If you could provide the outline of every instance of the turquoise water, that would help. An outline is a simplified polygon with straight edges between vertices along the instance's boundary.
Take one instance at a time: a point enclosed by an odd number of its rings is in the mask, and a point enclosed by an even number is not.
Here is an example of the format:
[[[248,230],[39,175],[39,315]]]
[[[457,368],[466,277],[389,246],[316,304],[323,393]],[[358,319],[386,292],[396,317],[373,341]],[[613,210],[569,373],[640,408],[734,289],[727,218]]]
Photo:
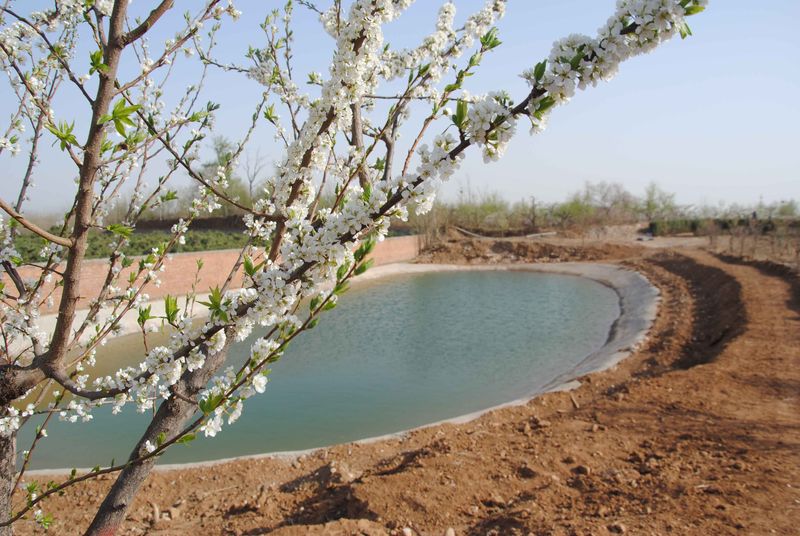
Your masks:
[[[531,394],[604,344],[611,326],[620,313],[616,292],[586,278],[554,274],[492,271],[484,272],[427,273],[359,284],[342,298],[338,307],[325,315],[317,328],[301,336],[274,367],[265,393],[247,401],[241,418],[215,438],[201,438],[187,445],[174,447],[161,458],[163,463],[191,462],[257,453],[305,449],[386,434],[477,411]],[[131,407],[116,417],[104,409],[96,410],[94,421],[86,424],[49,423],[48,436],[36,449],[32,468],[87,467],[125,459],[147,421]],[[19,451],[28,447],[34,424],[30,423],[20,435]],[[249,341],[233,349],[232,358],[240,363],[250,345]]]

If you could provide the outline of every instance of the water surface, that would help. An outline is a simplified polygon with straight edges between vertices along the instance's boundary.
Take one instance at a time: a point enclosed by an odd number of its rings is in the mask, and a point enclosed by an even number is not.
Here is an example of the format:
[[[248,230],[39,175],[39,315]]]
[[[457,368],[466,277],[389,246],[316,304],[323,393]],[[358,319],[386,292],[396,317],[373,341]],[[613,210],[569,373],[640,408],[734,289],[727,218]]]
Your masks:
[[[549,273],[489,271],[416,274],[358,284],[342,298],[338,307],[324,315],[318,327],[300,337],[273,368],[266,392],[247,401],[241,419],[214,438],[200,438],[188,445],[172,447],[160,460],[164,463],[190,462],[266,452],[306,449],[390,433],[473,412],[530,395],[604,344],[611,326],[620,313],[617,295],[612,289],[585,278]],[[148,420],[132,407],[113,417],[107,409],[96,409],[94,422],[83,424],[49,423],[47,439],[36,450],[32,468],[87,467],[125,459]],[[137,337],[109,345],[108,352],[136,359]],[[27,448],[33,430],[30,423],[20,435],[19,450]],[[233,349],[232,360],[241,363],[251,340]]]

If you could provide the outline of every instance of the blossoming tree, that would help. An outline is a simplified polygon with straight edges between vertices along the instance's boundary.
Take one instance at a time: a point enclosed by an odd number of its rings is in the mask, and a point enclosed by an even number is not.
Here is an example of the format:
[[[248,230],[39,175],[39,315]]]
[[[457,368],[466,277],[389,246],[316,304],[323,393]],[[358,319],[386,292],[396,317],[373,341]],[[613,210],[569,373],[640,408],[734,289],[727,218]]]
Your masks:
[[[296,3],[319,14],[320,23],[336,41],[327,75],[308,73],[314,96],[302,92],[292,65],[292,1],[265,16],[261,47],[251,49],[241,66],[215,60],[215,32],[240,13],[229,1],[203,0],[170,39],[156,47],[147,37],[173,7],[173,0],[162,0],[139,19],[128,13],[129,0],[59,0],[42,11],[29,11],[28,2],[0,1],[0,62],[16,101],[9,121],[0,127],[0,154],[25,154],[28,162],[16,200],[0,200],[0,261],[6,273],[0,296],[0,534],[10,533],[12,523],[26,516],[48,526],[47,498],[78,482],[106,474],[118,475],[86,533],[111,534],[119,527],[134,496],[161,453],[198,435],[213,436],[239,417],[248,399],[266,390],[267,366],[279,359],[289,343],[316,324],[321,313],[332,308],[352,277],[369,268],[368,253],[386,235],[390,219],[429,210],[438,185],[453,175],[468,150],[479,150],[486,162],[500,158],[522,120],[534,134],[542,130],[552,109],[569,101],[576,91],[612,78],[622,61],[650,50],[674,36],[691,34],[685,18],[704,10],[705,0],[619,0],[616,10],[594,36],[572,35],[556,42],[549,56],[522,73],[530,90],[514,99],[501,89],[481,96],[466,93],[466,80],[500,43],[494,24],[506,12],[505,0],[491,0],[456,28],[454,2],[442,5],[433,31],[415,48],[394,51],[383,42],[382,26],[401,16],[413,0],[331,0],[325,8],[303,0]],[[45,425],[37,427],[32,444],[17,458],[16,433],[35,415],[75,422],[91,420],[94,407],[111,405],[115,414],[128,404],[154,415],[124,463],[100,467],[43,485],[24,476],[37,444],[46,439]],[[228,204],[244,212],[248,241],[225,282],[211,291],[199,321],[171,295],[164,299],[164,314],[156,317],[146,303],[148,286],[157,284],[167,256],[199,217]],[[196,162],[200,141],[213,130],[216,104],[200,105],[201,87],[209,69],[231,76],[245,76],[264,87],[250,124],[215,173],[201,172]],[[58,229],[43,229],[25,217],[25,204],[43,142],[54,142],[73,164],[76,188],[70,209]],[[142,259],[129,259],[122,251],[144,212],[175,199],[170,185],[179,174],[188,174],[198,187],[188,216],[173,227],[170,239]],[[251,206],[227,195],[227,180],[260,121],[269,123],[285,153]],[[99,345],[118,331],[123,316],[135,314],[146,335],[149,325],[169,325],[169,342],[150,348],[139,363],[107,375],[91,374]],[[77,315],[80,281],[90,232],[98,227],[114,234],[104,285],[94,290],[85,315]],[[24,280],[19,273],[20,256],[13,245],[23,226],[43,239],[37,278]],[[197,83],[180,89],[172,109],[164,109],[165,95],[177,87],[170,79],[175,62],[199,62],[203,74]],[[226,366],[229,346],[255,332],[258,337],[244,366]],[[414,137],[400,148],[397,133],[421,102],[427,107]],[[40,310],[53,300],[53,286],[59,286],[56,328],[48,333],[39,326]],[[59,111],[56,98],[67,86],[79,94],[84,111]],[[103,222],[112,205],[128,190],[134,194],[121,223]],[[336,192],[333,205],[322,209],[319,196],[326,187]],[[232,275],[244,270],[244,288],[231,290]],[[77,114],[82,125],[64,120]],[[132,60],[137,69],[121,67]],[[120,277],[132,265],[130,277]]]

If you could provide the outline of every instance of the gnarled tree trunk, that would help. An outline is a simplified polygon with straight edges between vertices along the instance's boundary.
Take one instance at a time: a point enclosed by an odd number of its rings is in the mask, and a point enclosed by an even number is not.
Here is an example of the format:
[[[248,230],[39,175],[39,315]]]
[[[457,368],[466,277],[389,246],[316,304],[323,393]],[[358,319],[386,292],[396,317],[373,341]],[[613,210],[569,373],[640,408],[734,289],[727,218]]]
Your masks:
[[[172,438],[184,429],[189,420],[197,411],[197,405],[186,400],[197,396],[224,363],[233,340],[231,332],[226,343],[221,350],[212,356],[208,357],[203,367],[191,372],[186,372],[177,386],[184,397],[174,396],[162,403],[146,432],[142,436],[128,459],[136,459],[145,454],[144,445],[147,440],[155,445],[159,434],[164,433],[167,438]],[[152,470],[156,460],[154,456],[144,461],[132,464],[121,471],[114,484],[107,494],[86,533],[87,536],[113,536],[122,524],[137,492]]]
[[[0,435],[0,521],[6,521],[11,517],[12,511],[11,496],[16,474],[16,434],[9,435]],[[0,536],[11,536],[13,533],[11,526],[0,527]]]

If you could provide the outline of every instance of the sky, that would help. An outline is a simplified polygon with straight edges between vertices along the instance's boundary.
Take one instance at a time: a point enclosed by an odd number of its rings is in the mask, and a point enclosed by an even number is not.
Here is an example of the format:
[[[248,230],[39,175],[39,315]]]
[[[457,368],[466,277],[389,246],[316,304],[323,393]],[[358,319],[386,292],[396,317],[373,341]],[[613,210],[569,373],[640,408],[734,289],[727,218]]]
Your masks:
[[[560,201],[589,181],[619,182],[638,196],[652,180],[664,190],[674,192],[682,205],[750,204],[800,198],[800,154],[797,129],[800,124],[800,41],[796,37],[796,25],[800,17],[800,3],[796,0],[711,0],[706,12],[688,19],[695,36],[671,41],[650,54],[625,62],[615,80],[577,93],[572,102],[553,111],[547,131],[531,137],[523,121],[503,160],[488,165],[473,151],[455,177],[441,189],[443,199],[454,200],[461,192],[498,193],[510,201],[533,197],[544,203]],[[520,99],[528,91],[519,74],[547,56],[553,41],[574,32],[593,35],[614,10],[614,0],[509,0],[506,17],[497,24],[502,45],[487,59],[467,86],[472,94],[501,89]],[[236,138],[248,124],[261,88],[249,78],[213,72],[205,87],[205,97],[221,104],[214,134]],[[75,170],[47,137],[28,210],[43,211],[65,208],[74,188]],[[239,22],[228,24],[219,35],[218,56],[245,65],[244,53],[249,45],[258,46],[265,42],[258,26],[266,10],[284,2],[237,0],[236,5],[244,13]],[[310,71],[326,73],[333,42],[321,29],[313,13],[296,6],[295,65],[299,81]],[[386,39],[395,48],[411,46],[432,29],[440,0],[418,0],[401,19],[386,27]],[[0,196],[15,200],[26,161],[23,155],[12,158],[0,154]],[[67,92],[55,104],[57,119],[76,120],[79,133],[88,114],[78,95]],[[258,150],[268,165],[280,157],[281,148],[266,125],[260,126],[248,152],[252,155]],[[153,33],[153,47],[173,33],[181,12],[198,4],[192,0],[177,0],[174,17],[164,19]],[[13,103],[5,79],[0,87],[0,126],[4,131]],[[177,66],[171,82],[177,92],[194,80],[192,68]],[[481,0],[456,0],[459,21],[483,5]],[[422,119],[418,114],[403,132],[408,138]],[[131,6],[144,12],[151,3],[137,0]],[[88,57],[88,48],[76,57]]]

